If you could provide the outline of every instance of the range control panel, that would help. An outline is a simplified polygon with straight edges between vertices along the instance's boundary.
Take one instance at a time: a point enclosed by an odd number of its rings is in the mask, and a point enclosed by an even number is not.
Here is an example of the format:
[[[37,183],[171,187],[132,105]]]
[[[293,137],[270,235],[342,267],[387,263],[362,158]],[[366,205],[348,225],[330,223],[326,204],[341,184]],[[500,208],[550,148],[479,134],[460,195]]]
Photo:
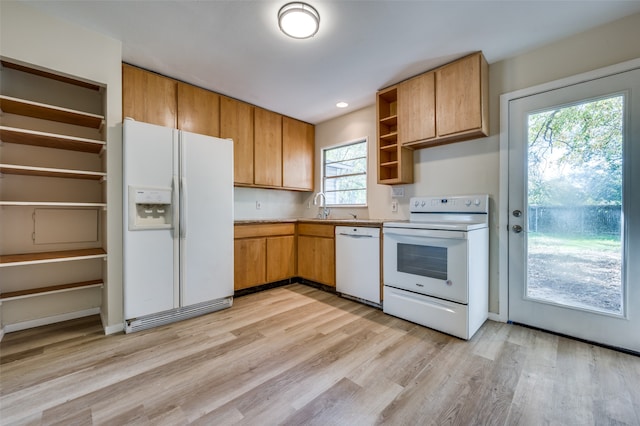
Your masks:
[[[474,195],[446,196],[412,197],[410,200],[410,213],[488,213],[488,202],[489,198],[487,194],[478,194]]]

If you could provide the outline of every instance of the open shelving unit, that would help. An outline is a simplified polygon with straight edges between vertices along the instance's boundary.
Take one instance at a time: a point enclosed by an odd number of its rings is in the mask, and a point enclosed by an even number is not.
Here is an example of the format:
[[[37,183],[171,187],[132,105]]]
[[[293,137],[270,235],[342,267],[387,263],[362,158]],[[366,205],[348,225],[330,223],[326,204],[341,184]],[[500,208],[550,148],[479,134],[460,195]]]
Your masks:
[[[2,244],[0,254],[0,269],[15,268],[9,278],[0,283],[0,303],[19,303],[33,297],[42,297],[84,289],[104,287],[104,262],[84,267],[89,277],[78,280],[74,271],[78,263],[98,259],[108,260],[104,247],[105,219],[107,205],[104,184],[107,178],[104,152],[106,148],[103,115],[54,104],[60,97],[63,104],[79,94],[83,98],[76,104],[93,103],[104,108],[102,101],[103,91],[98,85],[2,60],[3,92],[0,96],[0,138],[2,149],[9,153],[0,165],[0,174],[6,179],[13,178],[0,195],[0,209],[10,209],[0,216],[0,226],[15,228]],[[59,227],[53,235],[63,235],[75,226],[71,218],[64,216],[87,208],[100,210],[88,227],[97,229],[95,241],[68,240],[36,242],[36,230],[48,227]],[[59,264],[53,276],[47,276],[47,282],[38,284],[33,277],[44,273],[32,274],[34,269]],[[56,212],[53,216],[36,215],[37,209]],[[16,87],[23,88],[25,97],[16,96]],[[54,99],[53,103],[42,102],[41,99]],[[10,87],[14,92],[8,94],[3,91]],[[66,313],[69,308],[62,307],[62,314]],[[86,185],[78,187],[68,185]]]
[[[397,113],[398,93],[397,86],[393,86],[378,92],[377,97],[377,132],[378,136],[377,140],[378,158],[378,183],[383,184],[404,184],[413,182],[413,154],[411,150],[404,147],[398,142],[398,118]]]

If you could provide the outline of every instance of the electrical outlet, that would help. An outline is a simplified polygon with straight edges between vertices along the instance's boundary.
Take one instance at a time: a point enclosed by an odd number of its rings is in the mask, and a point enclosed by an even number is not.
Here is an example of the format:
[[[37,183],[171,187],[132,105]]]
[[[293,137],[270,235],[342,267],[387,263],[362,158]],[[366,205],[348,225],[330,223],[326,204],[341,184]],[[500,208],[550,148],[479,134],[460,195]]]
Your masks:
[[[393,212],[397,212],[398,210],[398,202],[395,200],[394,199],[391,203],[391,211]]]
[[[391,189],[391,197],[394,198],[403,198],[405,195],[404,187],[398,186],[392,186]]]
[[[260,210],[261,208],[261,203],[260,201],[256,201],[256,210]]]
[[[308,201],[307,208],[307,209],[311,209],[311,201]]]

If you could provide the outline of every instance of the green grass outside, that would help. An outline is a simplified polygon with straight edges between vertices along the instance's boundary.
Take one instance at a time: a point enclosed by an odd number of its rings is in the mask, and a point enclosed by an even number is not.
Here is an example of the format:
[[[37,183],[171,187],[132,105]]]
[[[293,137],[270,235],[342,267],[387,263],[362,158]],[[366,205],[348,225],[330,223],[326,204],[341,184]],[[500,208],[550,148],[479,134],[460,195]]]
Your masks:
[[[621,249],[621,240],[620,236],[608,235],[596,235],[592,236],[578,235],[546,234],[529,232],[528,237],[530,247],[541,246],[547,246],[554,247],[559,251],[574,251],[578,250],[583,251],[595,251],[613,253],[620,253]]]

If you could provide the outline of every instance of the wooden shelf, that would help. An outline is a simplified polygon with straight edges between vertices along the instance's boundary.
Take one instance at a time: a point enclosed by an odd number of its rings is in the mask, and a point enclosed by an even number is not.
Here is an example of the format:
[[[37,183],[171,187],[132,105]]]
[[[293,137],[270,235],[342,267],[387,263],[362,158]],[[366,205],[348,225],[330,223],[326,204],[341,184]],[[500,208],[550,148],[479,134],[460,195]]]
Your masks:
[[[389,161],[391,162],[380,163],[380,167],[388,167],[386,168],[393,167],[397,167],[398,165],[398,161]]]
[[[98,129],[100,128],[104,120],[103,116],[36,102],[0,95],[0,108],[3,112],[32,117],[86,127]]]
[[[391,116],[380,118],[380,124],[382,124],[388,126],[393,126],[397,125],[397,119],[398,119],[397,115],[393,115]]]
[[[61,251],[31,253],[7,255],[0,255],[0,267],[4,267],[57,262],[83,260],[98,258],[105,258],[107,255],[105,251],[101,248],[96,248],[94,249],[88,249]]]
[[[99,180],[103,179],[107,174],[103,172],[83,171],[79,170],[61,169],[38,167],[4,164],[0,164],[0,173],[33,176],[37,176],[59,178],[71,178],[76,179]]]
[[[95,203],[73,202],[60,202],[38,201],[0,201],[0,206],[40,206],[63,207],[91,207],[106,208],[106,203]]]
[[[4,302],[7,301],[57,293],[74,290],[101,287],[104,285],[103,280],[99,279],[100,280],[95,280],[65,284],[17,291],[2,293],[0,293],[0,301]]]
[[[59,149],[92,153],[100,153],[107,144],[103,141],[44,132],[4,126],[0,126],[0,141],[8,143],[20,144]]]
[[[385,134],[380,136],[380,140],[383,141],[395,141],[397,138],[397,132],[390,132],[392,133]]]
[[[0,61],[3,67],[9,68],[24,72],[26,73],[43,77],[86,88],[97,91],[100,89],[100,86],[94,84],[51,73],[20,65],[5,61]]]
[[[380,147],[380,150],[383,151],[393,151],[397,150],[398,146],[397,144],[388,144],[390,145],[385,145]]]

